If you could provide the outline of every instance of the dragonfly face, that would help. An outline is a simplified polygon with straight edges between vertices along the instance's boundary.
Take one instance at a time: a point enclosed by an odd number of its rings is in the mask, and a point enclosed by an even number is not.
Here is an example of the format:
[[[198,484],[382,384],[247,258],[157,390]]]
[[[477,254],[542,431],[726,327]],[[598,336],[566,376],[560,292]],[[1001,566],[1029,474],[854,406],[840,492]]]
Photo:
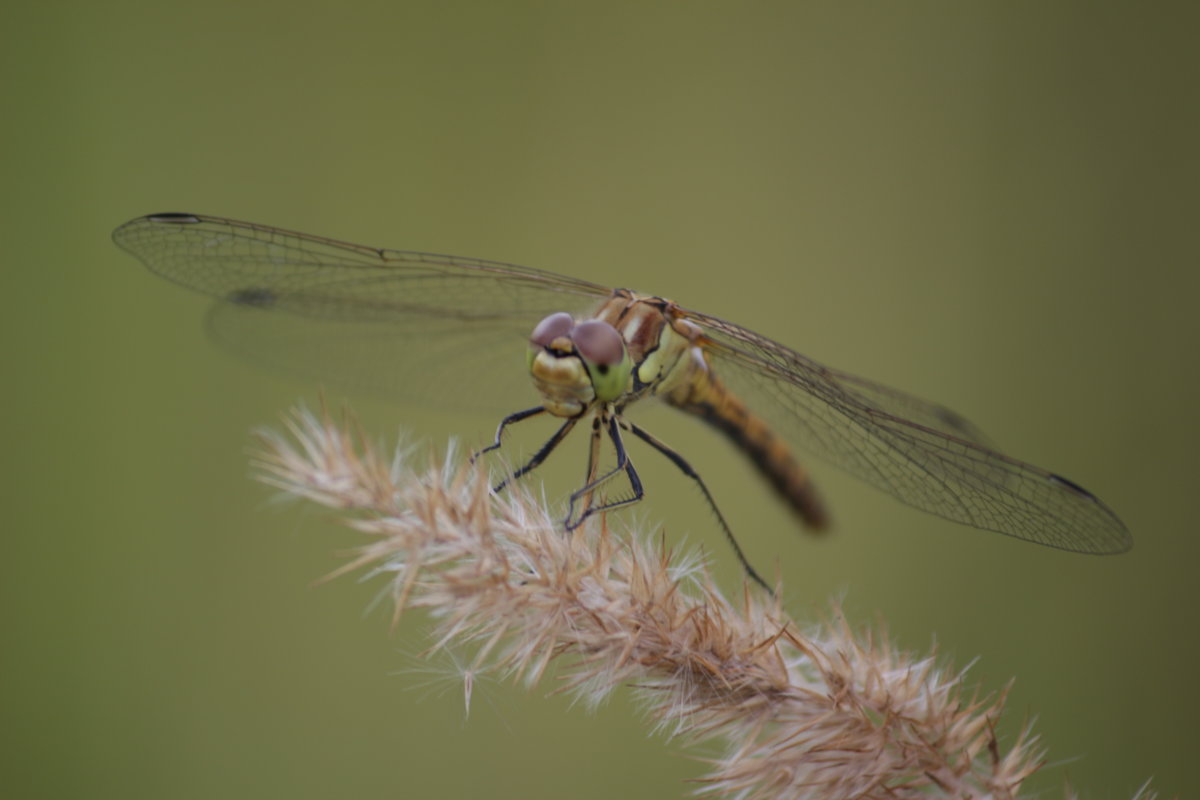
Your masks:
[[[625,406],[652,395],[722,431],[811,527],[821,527],[826,515],[792,449],[807,450],[916,508],[971,526],[1066,550],[1097,554],[1122,552],[1132,546],[1128,529],[1106,505],[1072,480],[998,452],[972,424],[946,407],[829,367],[739,325],[664,300],[545,271],[496,262],[425,253],[379,249],[232,220],[188,214],[160,214],[134,219],[114,231],[114,240],[158,274],[218,299],[208,320],[214,335],[246,357],[347,385],[363,386],[411,401],[478,398],[476,367],[502,362],[501,350],[529,337],[527,365],[543,404],[509,416],[499,427],[545,412],[564,419],[559,431],[513,478],[538,465],[582,417],[593,416],[593,453],[585,486],[571,498],[588,514],[592,494],[618,472],[627,475],[635,501],[642,489],[621,441],[621,432],[632,433],[672,460],[712,498],[693,468],[678,454],[622,416]],[[594,471],[600,437],[607,436],[617,450],[618,469],[600,476]],[[593,306],[590,317],[574,317],[560,310],[574,303]],[[501,393],[502,376],[487,397]],[[627,501],[593,507],[599,511]]]
[[[681,317],[675,304],[658,297],[643,296],[620,288],[594,312],[591,318],[578,322],[567,312],[558,312],[543,319],[531,333],[528,361],[534,384],[550,413],[560,417],[574,417],[588,412],[594,403],[610,403],[620,410],[646,394],[670,397],[686,391],[698,374],[709,370],[700,342],[702,329]]]
[[[543,398],[545,409],[553,415],[566,418],[577,417],[591,409],[594,403],[613,403],[628,393],[632,374],[632,366],[624,341],[611,325],[597,318],[577,323],[567,312],[558,312],[543,319],[531,334],[527,360],[534,385]]]

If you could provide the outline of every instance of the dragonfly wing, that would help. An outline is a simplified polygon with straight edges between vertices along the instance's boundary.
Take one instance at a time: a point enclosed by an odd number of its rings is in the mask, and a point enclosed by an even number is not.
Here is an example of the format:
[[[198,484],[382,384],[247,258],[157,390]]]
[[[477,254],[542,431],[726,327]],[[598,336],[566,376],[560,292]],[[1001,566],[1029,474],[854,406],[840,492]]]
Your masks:
[[[830,368],[744,328],[707,315],[684,310],[684,315],[706,329],[706,351],[711,355],[716,373],[759,414],[800,450],[813,453],[919,509],[978,528],[991,530],[1064,550],[1094,553],[1119,553],[1131,547],[1130,534],[1114,513],[1093,495],[1067,479],[993,450],[975,426],[948,409],[902,392]]]
[[[287,313],[269,313],[262,308],[218,301],[211,308],[205,321],[210,338],[223,349],[252,364],[288,375],[311,379],[350,391],[410,405],[503,415],[519,407],[536,405],[538,398],[528,376],[522,344],[530,329],[522,320],[501,320],[464,326],[443,318],[357,321],[313,317]]]
[[[497,309],[508,312],[535,297],[535,305],[544,306],[548,295],[600,298],[609,295],[609,288],[550,272],[498,262],[411,251],[380,249],[246,222],[189,214],[160,214],[137,218],[114,230],[114,241],[163,277],[219,298],[252,300],[255,290],[320,293],[328,287],[330,297],[356,297],[365,300],[390,300],[406,311],[409,307],[446,308],[467,316]],[[366,302],[363,307],[394,314],[395,308]]]
[[[530,402],[533,398],[522,362],[522,343],[538,320],[551,313],[591,305],[611,292],[598,285],[548,272],[501,263],[425,253],[378,249],[259,225],[199,215],[173,214],[138,218],[115,230],[114,240],[161,276],[218,299],[208,318],[211,335],[223,346],[258,363],[399,399],[493,410],[515,396],[514,402]]]

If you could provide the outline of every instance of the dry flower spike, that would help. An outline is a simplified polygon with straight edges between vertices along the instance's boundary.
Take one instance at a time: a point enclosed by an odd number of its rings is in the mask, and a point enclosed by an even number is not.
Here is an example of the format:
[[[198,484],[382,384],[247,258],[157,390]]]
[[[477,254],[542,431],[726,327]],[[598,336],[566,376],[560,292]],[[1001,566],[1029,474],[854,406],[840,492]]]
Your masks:
[[[700,783],[702,793],[734,798],[1011,798],[1042,762],[1042,749],[1027,727],[1005,751],[994,735],[1005,693],[980,698],[932,655],[923,657],[896,650],[882,634],[856,633],[836,609],[822,626],[804,633],[765,592],[745,590],[735,603],[724,596],[700,566],[638,536],[616,538],[600,520],[565,535],[555,518],[518,486],[497,497],[476,470],[445,465],[418,472],[403,449],[385,455],[350,424],[297,409],[288,419],[287,434],[261,432],[255,462],[260,479],[286,493],[350,513],[346,524],[369,537],[341,572],[362,568],[388,574],[397,617],[403,609],[424,608],[438,623],[433,651],[450,646],[474,648],[477,655],[468,672],[495,671],[536,684],[553,661],[571,693],[593,706],[622,684],[632,684],[660,729],[692,744],[717,739],[725,750]]]

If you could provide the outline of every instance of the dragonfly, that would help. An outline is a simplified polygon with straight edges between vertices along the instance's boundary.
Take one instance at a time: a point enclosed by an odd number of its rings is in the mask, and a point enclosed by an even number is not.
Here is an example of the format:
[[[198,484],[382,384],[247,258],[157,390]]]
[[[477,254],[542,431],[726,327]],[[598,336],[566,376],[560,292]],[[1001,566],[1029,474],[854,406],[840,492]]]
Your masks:
[[[499,449],[508,426],[543,415],[560,419],[558,429],[530,458],[495,487],[497,491],[539,467],[582,421],[591,425],[585,483],[569,497],[565,527],[572,531],[591,516],[640,501],[646,491],[624,443],[628,433],[667,458],[698,486],[747,576],[770,591],[768,584],[750,564],[707,485],[682,455],[628,418],[628,407],[652,398],[694,416],[724,434],[810,530],[827,527],[828,513],[796,451],[823,459],[915,508],[953,521],[1062,550],[1093,554],[1121,553],[1133,545],[1130,532],[1114,512],[1079,483],[1001,453],[966,418],[940,405],[825,365],[739,325],[659,297],[502,262],[365,246],[258,224],[187,213],[161,213],[136,218],[114,230],[113,240],[160,276],[216,298],[207,322],[214,339],[252,360],[406,398],[454,405],[509,395],[518,380],[528,397],[530,381],[541,402],[503,417],[490,444],[475,455]],[[525,348],[526,369],[495,375],[502,348]],[[611,444],[616,466],[599,469],[604,439]],[[607,494],[619,477],[627,491]]]

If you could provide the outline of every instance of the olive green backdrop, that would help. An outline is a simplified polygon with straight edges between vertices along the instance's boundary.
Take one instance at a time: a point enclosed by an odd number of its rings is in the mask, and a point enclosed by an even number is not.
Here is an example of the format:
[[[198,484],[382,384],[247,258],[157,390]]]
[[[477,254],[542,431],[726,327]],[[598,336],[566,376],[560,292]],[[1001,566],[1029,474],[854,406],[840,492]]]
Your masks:
[[[939,649],[989,691],[1015,678],[1005,738],[1033,716],[1053,762],[1027,788],[1055,791],[1068,779],[1091,797],[1126,797],[1150,775],[1166,793],[1195,791],[1197,692],[1197,190],[1196,15],[1183,4],[1009,3],[242,3],[11,3],[0,13],[4,402],[2,781],[9,797],[680,797],[703,768],[678,747],[651,735],[624,695],[592,715],[541,689],[483,683],[465,720],[453,665],[417,661],[428,625],[414,616],[393,635],[370,582],[311,586],[356,539],[310,508],[279,509],[247,473],[248,434],[318,387],[259,372],[217,351],[203,335],[204,301],[150,275],[108,241],[111,228],[136,215],[172,209],[225,215],[372,244],[514,261],[662,294],[750,326],[826,362],[944,402],[978,422],[1007,452],[1063,473],[1104,497],[1129,523],[1137,545],[1121,558],[1075,557],[922,516],[820,464],[813,466],[839,522],[835,536],[809,541],[721,441],[662,411],[641,417],[696,461],[760,567],[785,576],[790,610],[812,620],[838,595],[859,623],[884,618],[902,646]],[[695,492],[661,460],[637,451],[653,500],[626,516],[710,550],[728,587],[739,575]],[[496,420],[354,401],[381,437],[402,428],[440,450],[450,435],[478,444]]]

